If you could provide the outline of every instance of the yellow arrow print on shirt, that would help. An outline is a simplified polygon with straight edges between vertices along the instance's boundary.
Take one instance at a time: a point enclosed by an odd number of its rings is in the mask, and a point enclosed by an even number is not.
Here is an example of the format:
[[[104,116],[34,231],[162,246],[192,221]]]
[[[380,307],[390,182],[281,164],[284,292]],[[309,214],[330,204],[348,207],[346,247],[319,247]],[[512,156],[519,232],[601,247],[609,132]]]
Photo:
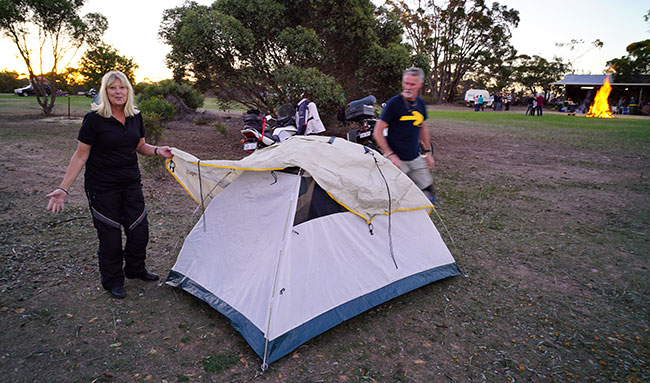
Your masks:
[[[416,126],[420,126],[424,120],[424,118],[422,114],[417,111],[412,111],[412,115],[410,116],[402,116],[399,121],[403,121],[414,120],[413,125]]]

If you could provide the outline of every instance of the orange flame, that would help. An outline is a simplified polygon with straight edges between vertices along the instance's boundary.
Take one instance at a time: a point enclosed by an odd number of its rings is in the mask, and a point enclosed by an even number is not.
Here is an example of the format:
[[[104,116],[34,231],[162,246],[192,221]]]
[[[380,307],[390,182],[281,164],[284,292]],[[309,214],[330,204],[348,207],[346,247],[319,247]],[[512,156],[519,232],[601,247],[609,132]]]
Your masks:
[[[613,114],[609,106],[608,99],[610,93],[612,88],[609,81],[608,77],[605,77],[604,83],[601,87],[597,92],[594,101],[585,117],[608,118],[614,118]]]

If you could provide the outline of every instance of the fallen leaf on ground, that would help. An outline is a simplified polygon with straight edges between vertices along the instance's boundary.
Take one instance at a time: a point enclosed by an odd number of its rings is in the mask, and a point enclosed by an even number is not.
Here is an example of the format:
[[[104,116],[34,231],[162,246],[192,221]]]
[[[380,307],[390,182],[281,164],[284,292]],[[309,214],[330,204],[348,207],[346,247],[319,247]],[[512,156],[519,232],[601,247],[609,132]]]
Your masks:
[[[117,347],[121,346],[121,342],[117,342],[110,345],[112,347]]]
[[[14,312],[19,313],[23,313],[25,310],[25,308],[18,308],[14,310],[16,311]]]

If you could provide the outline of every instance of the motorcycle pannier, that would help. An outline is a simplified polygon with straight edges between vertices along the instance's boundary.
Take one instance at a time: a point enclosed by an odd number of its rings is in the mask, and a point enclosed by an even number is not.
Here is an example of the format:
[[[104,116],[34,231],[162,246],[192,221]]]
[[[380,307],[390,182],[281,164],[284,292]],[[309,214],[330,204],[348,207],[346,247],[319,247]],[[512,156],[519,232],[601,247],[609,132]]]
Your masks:
[[[256,110],[249,110],[245,116],[243,117],[245,127],[247,127],[255,129],[259,131],[261,131],[262,127],[262,117],[260,116],[260,112]]]
[[[346,120],[351,120],[353,121],[368,118],[374,117],[374,109],[372,105],[363,105],[359,104],[349,108],[345,112],[345,116]]]

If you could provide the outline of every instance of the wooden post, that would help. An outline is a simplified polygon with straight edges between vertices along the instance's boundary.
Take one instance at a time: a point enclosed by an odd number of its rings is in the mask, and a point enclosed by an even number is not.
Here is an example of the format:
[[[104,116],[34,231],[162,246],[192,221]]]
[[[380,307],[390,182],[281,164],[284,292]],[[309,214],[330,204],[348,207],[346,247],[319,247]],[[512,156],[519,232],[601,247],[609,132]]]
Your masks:
[[[70,112],[70,95],[68,95],[68,119],[71,119]]]

